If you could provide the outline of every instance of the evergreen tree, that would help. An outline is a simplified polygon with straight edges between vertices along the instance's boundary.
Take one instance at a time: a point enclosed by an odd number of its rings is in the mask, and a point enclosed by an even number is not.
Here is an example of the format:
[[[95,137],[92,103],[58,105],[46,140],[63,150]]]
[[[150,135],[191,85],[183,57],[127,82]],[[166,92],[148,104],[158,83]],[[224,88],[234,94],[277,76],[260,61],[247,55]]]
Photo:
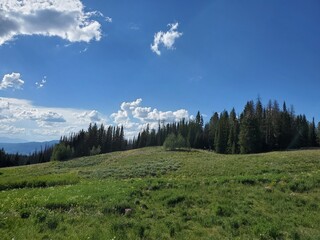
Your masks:
[[[193,146],[200,149],[203,148],[204,144],[203,139],[203,118],[199,111],[198,111],[196,116],[196,120],[195,122],[196,126],[195,127],[196,129],[194,142]]]
[[[209,123],[206,123],[204,127],[203,134],[203,145],[204,149],[210,149],[209,140]]]
[[[264,144],[264,133],[265,135],[264,126],[264,118],[263,120],[264,112],[263,107],[261,101],[259,97],[258,99],[255,106],[255,116],[257,127],[256,132],[256,136],[257,140],[255,148],[256,148],[256,152],[260,152],[263,148]]]
[[[282,128],[281,123],[281,114],[278,102],[275,100],[274,99],[273,106],[272,121],[273,127],[274,143],[273,149],[278,150],[280,149],[280,141]]]
[[[319,147],[320,145],[320,122],[318,123],[317,132],[317,141]]]
[[[259,132],[259,128],[255,115],[254,105],[253,101],[249,101],[246,105],[243,113],[240,120],[240,130],[239,139],[240,149],[240,153],[244,154],[245,153],[253,153],[257,152],[257,144],[260,140]]]
[[[197,131],[198,127],[197,123],[195,121],[191,121],[189,123],[189,127],[188,136],[187,138],[189,143],[190,143],[191,148],[195,148],[196,144]]]
[[[316,147],[317,145],[317,139],[316,128],[314,119],[313,117],[313,121],[309,124],[308,139],[308,146],[312,147]]]
[[[223,111],[223,113],[221,113],[220,120],[219,120],[217,129],[215,137],[215,149],[217,153],[227,153],[228,140],[229,128],[229,115],[227,111]]]
[[[274,115],[273,106],[271,100],[269,100],[266,110],[265,123],[265,141],[266,151],[270,151],[274,148],[276,140],[275,141],[274,126],[273,122]]]
[[[295,120],[295,138],[292,145],[293,145],[293,148],[298,148],[307,147],[309,142],[308,140],[309,134],[309,125],[306,119],[305,115],[298,115]]]
[[[291,114],[287,111],[286,104],[284,101],[282,113],[281,111],[280,116],[279,129],[280,127],[279,133],[280,131],[279,138],[279,149],[284,150],[289,148],[292,138],[293,134],[292,133],[292,119]]]
[[[235,111],[235,109],[233,108],[230,113],[229,122],[229,128],[228,143],[227,152],[231,154],[235,154],[239,152],[238,138],[239,136],[239,124]]]
[[[215,137],[218,125],[219,120],[219,116],[217,112],[216,111],[210,119],[209,126],[209,149],[215,150]]]

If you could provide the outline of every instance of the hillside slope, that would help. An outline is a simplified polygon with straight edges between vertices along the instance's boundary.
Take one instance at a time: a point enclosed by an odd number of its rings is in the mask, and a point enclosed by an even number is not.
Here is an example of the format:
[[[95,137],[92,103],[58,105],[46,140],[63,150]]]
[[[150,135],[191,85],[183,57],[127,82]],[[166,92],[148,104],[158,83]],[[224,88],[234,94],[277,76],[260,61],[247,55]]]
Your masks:
[[[177,152],[168,152],[156,147],[81,158],[65,162],[53,162],[29,166],[0,169],[0,239],[319,239],[320,233],[320,150],[282,152],[251,155],[220,155],[205,151]]]

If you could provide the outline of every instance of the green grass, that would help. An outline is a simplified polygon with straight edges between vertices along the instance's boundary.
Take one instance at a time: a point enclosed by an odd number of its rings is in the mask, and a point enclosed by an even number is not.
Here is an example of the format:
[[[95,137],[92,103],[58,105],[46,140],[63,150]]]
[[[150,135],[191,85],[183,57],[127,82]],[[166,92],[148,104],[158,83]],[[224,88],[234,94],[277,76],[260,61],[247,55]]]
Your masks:
[[[208,151],[168,152],[159,147],[141,149],[82,158],[64,162],[53,162],[29,166],[0,169],[0,239],[143,239],[320,239],[320,150],[298,151],[248,155],[219,155]]]

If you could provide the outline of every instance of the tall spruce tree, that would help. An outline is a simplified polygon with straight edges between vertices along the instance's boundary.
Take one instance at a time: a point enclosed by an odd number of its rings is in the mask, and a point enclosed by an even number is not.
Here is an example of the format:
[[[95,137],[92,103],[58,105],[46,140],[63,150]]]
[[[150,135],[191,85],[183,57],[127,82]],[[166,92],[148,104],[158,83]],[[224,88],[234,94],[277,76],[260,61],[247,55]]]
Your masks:
[[[308,145],[311,147],[316,147],[317,145],[317,139],[316,128],[314,119],[313,117],[313,121],[309,124],[308,139]]]
[[[284,101],[283,105],[283,109],[281,113],[280,114],[280,121],[279,123],[280,127],[279,144],[279,148],[282,150],[289,148],[291,142],[292,136],[292,122],[293,120],[290,113],[287,110],[286,104]]]
[[[264,126],[263,111],[263,107],[260,99],[259,97],[255,105],[255,115],[257,127],[256,131],[257,139],[256,146],[256,151],[259,152],[263,149],[264,137]]]
[[[219,115],[216,111],[210,119],[209,126],[209,149],[215,150],[215,137],[218,125],[219,119]]]
[[[228,143],[227,152],[230,154],[235,154],[239,153],[239,145],[238,141],[239,133],[239,123],[236,114],[235,109],[233,108],[230,113],[229,120],[229,128]]]
[[[319,147],[320,145],[320,123],[319,121],[317,128],[317,143]]]
[[[227,111],[223,111],[221,114],[216,133],[215,138],[215,149],[217,153],[227,153],[228,142],[229,130],[229,115]]]
[[[240,120],[240,132],[239,137],[240,153],[244,154],[247,153],[253,153],[257,152],[257,142],[259,142],[259,128],[255,115],[255,110],[253,101],[249,101],[246,105],[243,113]]]
[[[275,143],[274,131],[273,118],[273,107],[272,102],[273,101],[269,100],[267,107],[265,111],[266,112],[265,115],[265,143],[266,151],[270,151],[270,150],[274,149]]]

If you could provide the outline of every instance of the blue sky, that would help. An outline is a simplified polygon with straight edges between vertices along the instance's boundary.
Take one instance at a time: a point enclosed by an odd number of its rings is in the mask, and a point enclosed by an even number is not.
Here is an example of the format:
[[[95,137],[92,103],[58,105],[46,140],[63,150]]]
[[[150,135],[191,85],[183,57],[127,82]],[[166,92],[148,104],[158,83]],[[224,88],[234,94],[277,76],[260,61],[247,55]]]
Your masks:
[[[12,0],[0,0],[0,99],[0,136],[28,140],[50,140],[85,127],[91,122],[125,125],[129,138],[147,124],[155,125],[160,118],[169,122],[193,115],[199,110],[209,118],[213,112],[235,107],[237,112],[242,111],[246,101],[260,97],[265,105],[269,99],[277,99],[281,105],[284,100],[289,104],[294,105],[296,113],[305,113],[310,121],[314,117],[320,122],[320,1],[281,1],[277,0],[263,1],[192,1],[151,1],[143,0],[133,1],[63,0],[47,1],[22,1],[21,5]],[[158,52],[150,49],[157,42]],[[156,34],[159,41],[155,42]]]

